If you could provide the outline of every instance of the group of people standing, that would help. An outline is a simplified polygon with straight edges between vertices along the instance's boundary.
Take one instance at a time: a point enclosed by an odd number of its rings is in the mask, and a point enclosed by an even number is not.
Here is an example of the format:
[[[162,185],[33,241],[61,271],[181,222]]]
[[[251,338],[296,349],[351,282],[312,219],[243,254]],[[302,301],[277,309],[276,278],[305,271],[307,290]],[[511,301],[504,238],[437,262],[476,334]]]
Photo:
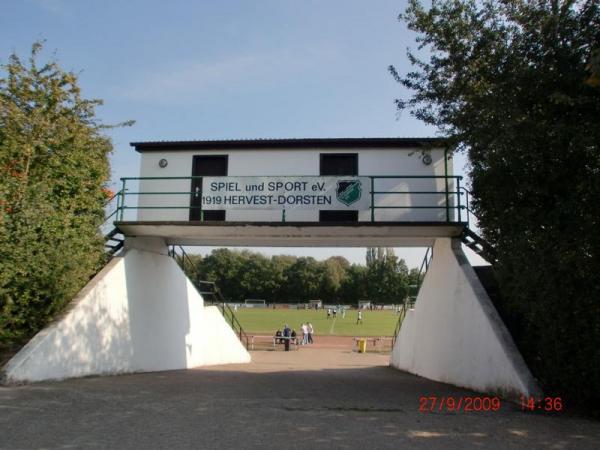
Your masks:
[[[305,323],[302,323],[301,327],[303,334],[303,338],[301,344],[302,345],[312,344],[313,342],[313,338],[314,330],[313,325],[309,322]]]
[[[345,318],[346,312],[346,308],[344,307],[339,307],[335,308],[327,308],[327,319],[330,319],[333,315],[333,318],[336,318],[339,310],[341,313],[342,318]]]

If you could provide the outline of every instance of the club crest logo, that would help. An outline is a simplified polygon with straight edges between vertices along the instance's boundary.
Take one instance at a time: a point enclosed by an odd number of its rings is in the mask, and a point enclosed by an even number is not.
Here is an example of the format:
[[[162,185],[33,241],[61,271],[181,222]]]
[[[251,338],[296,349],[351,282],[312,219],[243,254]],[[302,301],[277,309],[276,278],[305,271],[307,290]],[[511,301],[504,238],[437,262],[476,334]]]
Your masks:
[[[345,205],[349,206],[356,202],[361,198],[362,188],[360,180],[341,180],[337,182],[336,192],[336,196],[339,201]]]

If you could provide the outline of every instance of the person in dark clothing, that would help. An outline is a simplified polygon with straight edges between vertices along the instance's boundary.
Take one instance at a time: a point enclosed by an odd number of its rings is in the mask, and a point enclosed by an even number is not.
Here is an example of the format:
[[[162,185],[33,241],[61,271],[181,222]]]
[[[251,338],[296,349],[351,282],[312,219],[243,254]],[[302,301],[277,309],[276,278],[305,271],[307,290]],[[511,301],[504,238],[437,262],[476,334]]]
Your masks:
[[[283,331],[283,339],[285,347],[285,351],[289,351],[290,347],[291,334],[291,330],[287,324],[285,324]]]
[[[292,329],[291,333],[290,337],[291,335],[292,342],[298,345],[297,337],[297,333],[296,333],[295,329]]]

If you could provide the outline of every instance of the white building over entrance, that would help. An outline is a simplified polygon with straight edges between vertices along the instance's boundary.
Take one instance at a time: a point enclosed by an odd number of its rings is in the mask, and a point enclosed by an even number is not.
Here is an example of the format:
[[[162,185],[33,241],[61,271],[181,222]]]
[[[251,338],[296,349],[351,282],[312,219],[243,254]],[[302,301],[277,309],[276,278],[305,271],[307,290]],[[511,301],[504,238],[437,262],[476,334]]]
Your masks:
[[[356,221],[360,222],[401,221],[441,222],[458,220],[458,177],[453,177],[452,162],[437,138],[383,138],[347,139],[292,139],[160,142],[138,142],[130,144],[141,154],[140,179],[125,179],[125,189],[138,183],[139,191],[126,191],[125,206],[136,210],[138,221],[201,221],[254,222],[307,222]],[[350,205],[346,208],[328,208],[329,204],[314,189],[320,177],[359,177],[364,201],[360,210]],[[264,190],[235,191],[235,187],[220,199],[230,202],[225,208],[217,209],[207,204],[207,184],[200,177],[230,177],[232,182],[240,182],[247,177],[265,178]],[[289,189],[279,189],[273,199],[263,197],[274,193],[267,190],[269,180],[288,183]],[[260,194],[266,208],[246,204],[251,194]],[[246,188],[261,188],[260,182],[254,178],[252,185],[244,184]],[[299,184],[307,180],[303,190]],[[276,202],[282,199],[285,194],[286,202]]]

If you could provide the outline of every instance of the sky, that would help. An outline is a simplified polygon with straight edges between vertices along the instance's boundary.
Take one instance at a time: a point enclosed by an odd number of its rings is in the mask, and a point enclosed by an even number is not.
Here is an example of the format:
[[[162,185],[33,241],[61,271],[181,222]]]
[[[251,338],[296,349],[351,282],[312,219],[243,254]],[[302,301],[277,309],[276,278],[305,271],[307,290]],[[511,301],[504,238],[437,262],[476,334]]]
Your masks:
[[[113,188],[121,176],[139,176],[139,156],[128,144],[133,141],[257,138],[395,137],[436,136],[436,131],[405,113],[398,115],[393,100],[409,95],[388,73],[388,65],[394,65],[401,74],[411,69],[406,56],[406,48],[416,49],[415,36],[397,18],[407,4],[405,0],[168,0],[5,0],[0,18],[0,63],[5,63],[12,52],[26,58],[34,41],[45,40],[44,58],[55,58],[64,69],[77,73],[84,97],[104,99],[96,114],[108,125],[135,119],[135,125],[108,131],[115,147],[111,161]],[[287,253],[324,259],[337,253],[355,263],[364,263],[365,249],[260,249],[265,254]],[[405,258],[410,267],[419,265],[424,251],[420,249],[396,249],[396,255]],[[455,174],[464,175],[465,158],[460,155],[455,158]]]

